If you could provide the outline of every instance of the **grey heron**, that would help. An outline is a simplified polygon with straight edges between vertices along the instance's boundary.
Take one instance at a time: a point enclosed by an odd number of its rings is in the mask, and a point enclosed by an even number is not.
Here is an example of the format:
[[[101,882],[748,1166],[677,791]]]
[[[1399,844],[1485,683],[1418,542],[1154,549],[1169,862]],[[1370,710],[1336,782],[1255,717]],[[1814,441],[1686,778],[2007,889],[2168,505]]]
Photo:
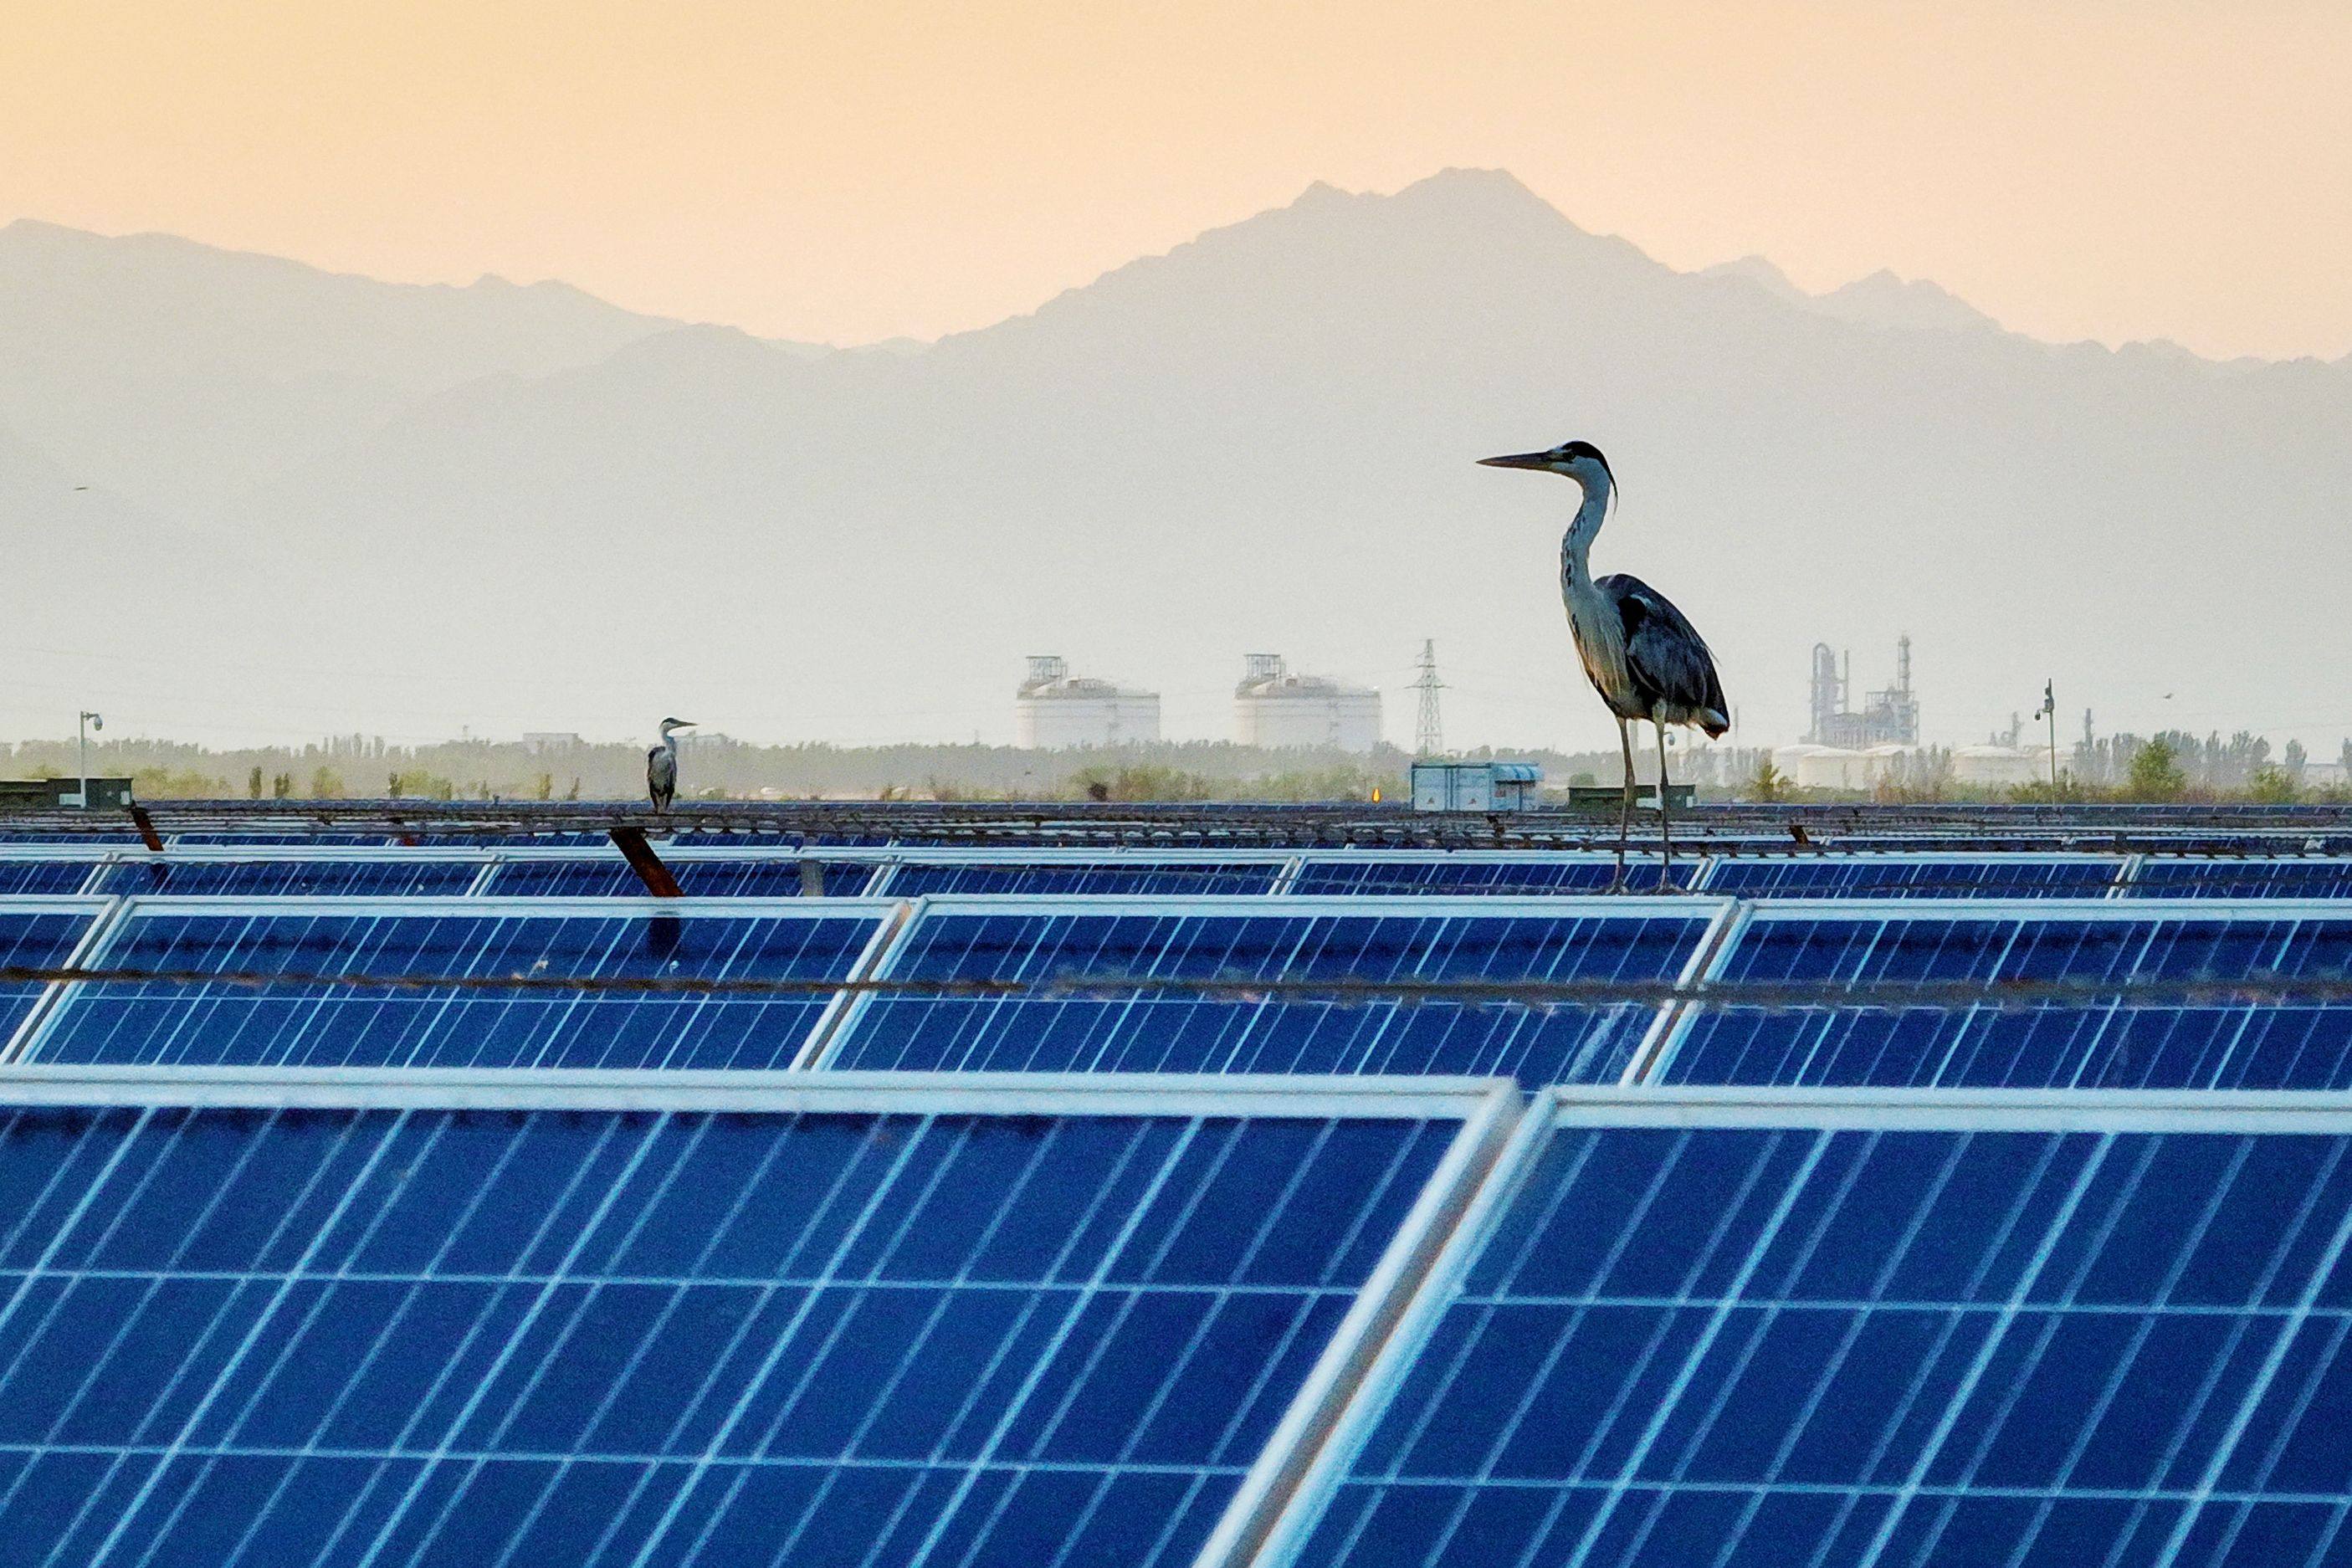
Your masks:
[[[1625,771],[1613,892],[1624,888],[1626,853],[1635,787],[1630,723],[1645,719],[1658,730],[1662,858],[1659,890],[1673,891],[1665,730],[1671,725],[1695,726],[1713,739],[1729,729],[1728,710],[1711,653],[1690,621],[1666,597],[1629,574],[1593,578],[1587,557],[1616,492],[1612,474],[1602,452],[1587,441],[1570,440],[1548,450],[1485,458],[1483,466],[1540,470],[1569,477],[1580,486],[1582,498],[1561,544],[1560,587],[1577,653],[1589,679],[1616,720]]]
[[[670,716],[662,720],[659,728],[661,743],[648,750],[646,766],[646,782],[649,797],[656,812],[669,812],[676,792],[678,768],[678,745],[674,733],[677,730],[692,726],[693,722]]]

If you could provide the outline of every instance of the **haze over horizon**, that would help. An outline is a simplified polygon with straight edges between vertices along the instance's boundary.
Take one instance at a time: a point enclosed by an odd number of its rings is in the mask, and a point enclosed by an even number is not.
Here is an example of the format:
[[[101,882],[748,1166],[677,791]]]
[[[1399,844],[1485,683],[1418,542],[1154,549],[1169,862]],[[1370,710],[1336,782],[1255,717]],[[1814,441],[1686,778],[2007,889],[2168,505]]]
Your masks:
[[[1679,273],[1623,240],[1588,233],[1505,173],[1455,170],[1379,196],[1328,185],[1062,292],[1041,309],[915,352],[823,353],[626,311],[570,287],[406,288],[166,238],[108,239],[35,222],[0,227],[0,521],[21,543],[0,607],[17,674],[0,693],[0,723],[41,735],[80,702],[146,733],[280,741],[353,729],[409,740],[548,729],[625,736],[664,710],[758,741],[1003,738],[1021,655],[1061,651],[1079,668],[1161,689],[1171,736],[1220,736],[1240,653],[1264,648],[1389,690],[1391,738],[1410,734],[1403,688],[1421,637],[1437,637],[1454,742],[1599,748],[1614,736],[1578,681],[1550,578],[1570,496],[1558,482],[1473,468],[1469,458],[1580,433],[1609,447],[1628,495],[1595,560],[1667,587],[1718,647],[1747,742],[1792,740],[1802,729],[1804,651],[1816,637],[1855,649],[1857,687],[1880,683],[1897,632],[1914,633],[1930,738],[1976,741],[2057,678],[2071,731],[2088,705],[2103,729],[2253,728],[2329,755],[2352,720],[2329,673],[2352,469],[2352,362],[2218,364],[2174,349],[2050,345],[2005,331],[1950,291],[1882,277],[1809,297],[1759,263]],[[2211,608],[2257,595],[2268,608],[2257,640]],[[114,605],[102,648],[80,647],[89,605]]]
[[[761,336],[842,342],[941,336],[1028,310],[1085,279],[1289,199],[1313,180],[1390,193],[1442,166],[1507,167],[1558,207],[1683,271],[1762,253],[1812,293],[1882,269],[1934,279],[2013,329],[2047,341],[2175,341],[2208,357],[2333,358],[2352,351],[2352,292],[2340,285],[2352,238],[2352,11],[2317,0],[2158,0],[2058,7],[1991,0],[1928,8],[1826,0],[1549,6],[1373,0],[1340,14],[1213,0],[1158,11],[1046,3],[1003,15],[923,4],[814,11],[721,0],[651,9],[599,0],[545,13],[436,1],[383,9],[163,0],[135,8],[22,8],[0,66],[0,222],[23,216],[110,234],[157,230],[400,282],[560,278],[635,311],[739,324]]]

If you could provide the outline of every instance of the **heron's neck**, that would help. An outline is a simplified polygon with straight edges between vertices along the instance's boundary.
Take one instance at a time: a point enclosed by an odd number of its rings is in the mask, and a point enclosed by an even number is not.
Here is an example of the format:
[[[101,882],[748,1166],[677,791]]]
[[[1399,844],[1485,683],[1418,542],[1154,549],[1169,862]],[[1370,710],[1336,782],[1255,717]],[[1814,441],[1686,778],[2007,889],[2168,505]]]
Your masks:
[[[676,733],[665,733],[662,738],[662,745],[673,757],[678,753],[679,744]]]
[[[1604,479],[1595,479],[1588,482],[1580,480],[1583,492],[1580,506],[1561,542],[1562,580],[1573,584],[1589,584],[1591,580],[1588,560],[1590,547],[1604,521],[1610,497],[1609,482]]]

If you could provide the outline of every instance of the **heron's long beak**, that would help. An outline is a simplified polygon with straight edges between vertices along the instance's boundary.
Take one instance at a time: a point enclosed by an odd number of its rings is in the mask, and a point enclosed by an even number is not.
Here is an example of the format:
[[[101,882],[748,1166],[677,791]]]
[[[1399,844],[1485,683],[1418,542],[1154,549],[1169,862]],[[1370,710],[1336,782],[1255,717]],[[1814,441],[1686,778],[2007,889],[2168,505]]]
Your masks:
[[[1538,469],[1550,467],[1549,454],[1542,452],[1492,457],[1478,460],[1479,465],[1500,468]]]

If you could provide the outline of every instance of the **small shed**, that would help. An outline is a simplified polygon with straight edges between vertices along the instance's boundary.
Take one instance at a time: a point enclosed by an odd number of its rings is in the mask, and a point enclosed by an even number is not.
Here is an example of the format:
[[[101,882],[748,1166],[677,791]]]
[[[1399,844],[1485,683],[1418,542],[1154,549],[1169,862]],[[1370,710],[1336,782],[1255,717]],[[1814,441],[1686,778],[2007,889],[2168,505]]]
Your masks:
[[[1421,760],[1412,765],[1412,803],[1416,811],[1490,813],[1535,810],[1540,807],[1541,766],[1536,763],[1502,761],[1469,762]]]

